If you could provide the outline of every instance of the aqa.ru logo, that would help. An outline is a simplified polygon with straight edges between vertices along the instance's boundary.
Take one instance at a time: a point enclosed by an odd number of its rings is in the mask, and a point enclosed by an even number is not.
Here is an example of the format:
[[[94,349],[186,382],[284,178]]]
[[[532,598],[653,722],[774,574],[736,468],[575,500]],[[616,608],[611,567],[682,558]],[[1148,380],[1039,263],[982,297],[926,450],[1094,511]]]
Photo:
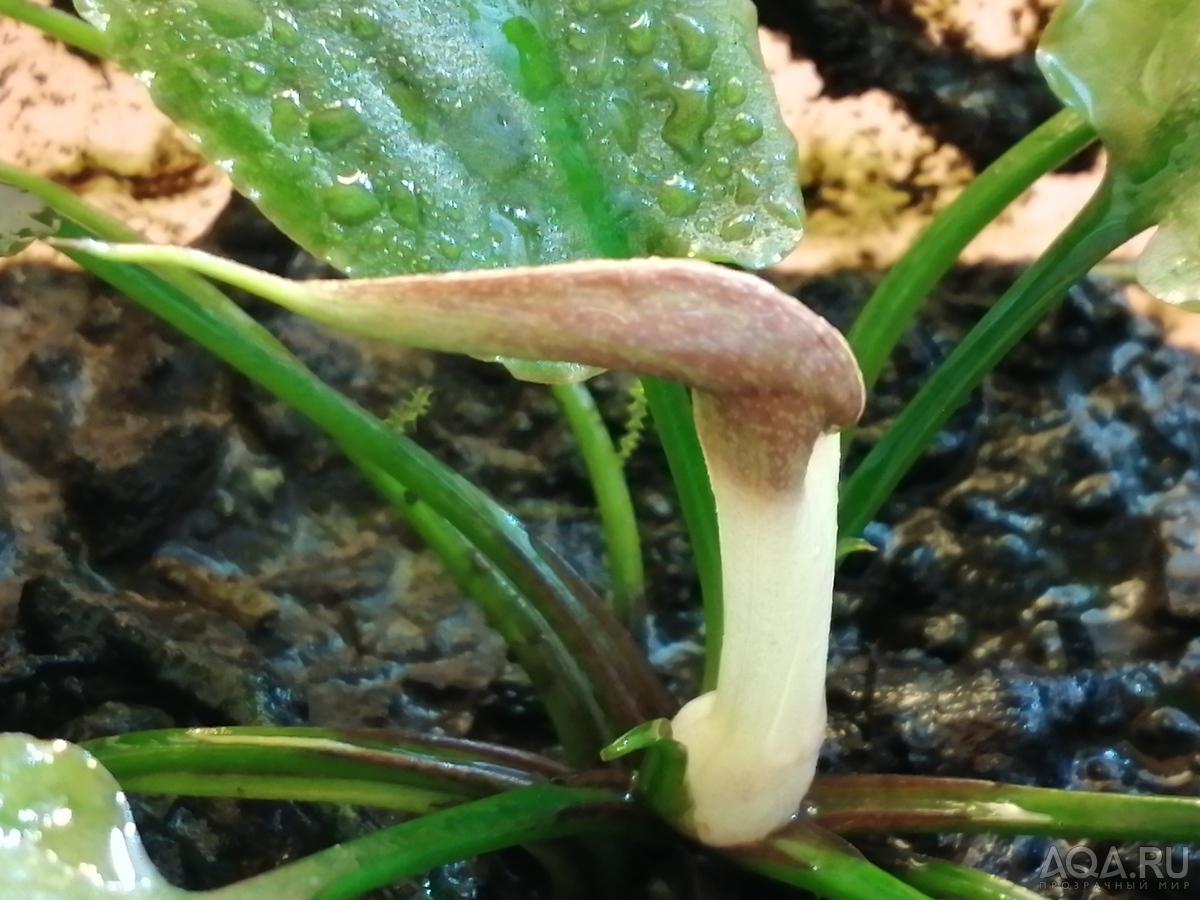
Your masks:
[[[1077,846],[1063,852],[1057,845],[1052,845],[1038,873],[1040,890],[1057,887],[1072,890],[1085,889],[1100,883],[1106,890],[1184,890],[1190,887],[1188,876],[1190,860],[1188,847],[1138,847],[1137,864],[1123,860],[1116,847],[1110,848],[1102,864],[1097,853],[1089,847]]]

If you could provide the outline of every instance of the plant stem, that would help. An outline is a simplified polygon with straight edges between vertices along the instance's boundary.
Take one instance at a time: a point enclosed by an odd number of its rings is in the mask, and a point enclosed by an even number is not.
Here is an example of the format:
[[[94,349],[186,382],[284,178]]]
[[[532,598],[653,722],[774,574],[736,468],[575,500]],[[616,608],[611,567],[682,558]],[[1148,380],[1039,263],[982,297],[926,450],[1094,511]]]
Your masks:
[[[610,575],[613,608],[618,618],[628,627],[636,626],[645,616],[645,581],[641,546],[635,513],[623,466],[590,392],[585,384],[565,383],[551,385],[552,392],[562,408],[568,424],[577,442],[592,484],[605,537]]]
[[[849,331],[848,339],[857,356],[868,390],[873,386],[895,346],[934,284],[951,268],[966,245],[1006,207],[1041,176],[1063,164],[1095,139],[1095,129],[1077,113],[1067,110],[1057,114],[1018,143],[979,175],[930,225],[880,283]]]
[[[557,838],[594,834],[616,835],[626,838],[650,838],[656,833],[650,822],[639,816],[632,805],[603,790],[538,786],[511,791],[416,819],[336,846],[212,894],[213,900],[261,900],[264,896],[296,900],[350,900],[444,864],[522,844]]]
[[[706,655],[701,691],[713,690],[716,686],[723,632],[722,574],[715,500],[697,433],[686,386],[667,380],[645,377],[642,381],[654,424],[666,457],[690,540],[702,598],[705,629]]]
[[[0,14],[29,25],[62,42],[99,58],[107,58],[108,49],[104,34],[100,31],[77,17],[65,12],[49,7],[38,6],[25,0],[0,0]]]
[[[1105,181],[1091,200],[1051,246],[997,302],[951,354],[896,419],[846,483],[842,494],[840,532],[846,536],[858,536],[940,429],[1011,348],[1051,310],[1065,292],[1106,255],[1150,224],[1134,212],[1134,201]]]

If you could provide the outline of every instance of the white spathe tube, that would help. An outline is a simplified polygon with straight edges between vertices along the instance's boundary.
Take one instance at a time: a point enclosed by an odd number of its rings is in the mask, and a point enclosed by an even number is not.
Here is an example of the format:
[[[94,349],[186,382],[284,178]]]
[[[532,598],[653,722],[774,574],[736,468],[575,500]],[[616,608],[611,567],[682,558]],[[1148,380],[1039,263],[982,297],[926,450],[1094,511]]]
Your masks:
[[[737,478],[714,477],[723,565],[725,623],[717,688],[689,702],[672,721],[673,737],[688,749],[685,785],[693,803],[689,824],[699,841],[725,847],[762,839],[794,817],[813,778],[826,727],[825,680],[836,552],[836,516],[841,437],[826,433],[816,439],[799,489],[772,495]]]

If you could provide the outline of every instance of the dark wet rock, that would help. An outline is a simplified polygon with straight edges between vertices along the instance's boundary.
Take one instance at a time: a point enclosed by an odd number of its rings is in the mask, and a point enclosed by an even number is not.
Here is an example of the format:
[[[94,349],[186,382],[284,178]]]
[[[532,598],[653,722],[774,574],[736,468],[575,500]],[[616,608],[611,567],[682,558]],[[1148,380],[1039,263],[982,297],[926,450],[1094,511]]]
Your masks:
[[[71,720],[58,735],[64,739],[77,743],[96,738],[125,734],[137,731],[145,731],[175,727],[176,720],[164,710],[143,704],[112,701],[104,701],[90,711]]]
[[[0,293],[7,291],[10,308],[21,309],[43,303],[46,291],[58,293],[48,305],[61,315],[57,320],[32,314],[4,337],[0,389],[0,439],[5,449],[40,475],[56,481],[69,516],[86,536],[95,558],[115,553],[137,553],[176,518],[209,482],[222,444],[222,416],[211,414],[225,383],[216,362],[196,346],[170,334],[147,317],[127,307],[114,308],[113,298],[88,294],[81,279],[50,278],[35,273],[22,277],[9,273]]]
[[[131,592],[91,588],[63,579],[45,576],[29,581],[21,597],[20,625],[30,649],[41,654],[73,658],[81,672],[89,670],[112,673],[112,683],[103,686],[131,698],[147,695],[140,685],[151,684],[178,697],[185,706],[176,714],[211,724],[230,722],[245,724],[285,723],[298,720],[295,696],[263,673],[263,659],[238,628],[194,606],[158,601]]]
[[[946,431],[930,458],[913,469],[868,533],[880,551],[850,559],[839,576],[829,689],[830,735],[822,765],[839,772],[887,771],[974,777],[1091,790],[1200,794],[1200,764],[1193,731],[1200,704],[1200,625],[1195,614],[1200,454],[1200,366],[1192,355],[1164,346],[1155,326],[1130,316],[1112,293],[1093,285],[1079,288],[1000,367]],[[910,335],[883,381],[884,395],[872,402],[850,469],[936,362],[937,334],[958,338],[983,311],[978,298],[994,296],[1012,276],[999,269],[956,273]],[[1016,842],[974,838],[941,847],[952,858],[976,859],[985,847],[990,869],[1035,888],[1043,851],[1032,868]],[[841,303],[854,306],[865,293],[854,276]],[[836,303],[836,277],[809,293]],[[1148,895],[1117,891],[1096,896],[1140,898]]]
[[[267,803],[241,804],[226,800],[172,800],[168,798],[135,798],[133,809],[148,850],[165,876],[176,884],[194,885],[197,890],[213,889],[261,873],[265,862],[260,848],[270,844],[283,859],[305,857],[329,844],[330,823],[293,804]]]
[[[1136,744],[1147,749],[1152,754],[1173,757],[1197,752],[1200,748],[1200,722],[1182,710],[1174,707],[1166,706],[1154,710],[1134,723],[1133,738]]]
[[[857,661],[832,667],[828,691],[832,718],[850,717],[869,743],[865,753],[841,758],[854,771],[916,772],[953,777],[979,777],[1021,783],[1056,781],[1075,763],[1063,759],[1064,741],[1081,741],[1092,751],[1093,743],[1120,731],[1123,725],[1151,707],[1162,679],[1154,668],[1132,668],[1111,673],[1083,671],[1063,677],[989,673],[965,676],[930,659],[922,661],[896,660],[868,672]]]
[[[67,467],[65,498],[99,558],[120,551],[140,551],[171,525],[188,502],[201,493],[210,481],[218,450],[223,442],[221,428],[209,423],[195,423],[172,428],[156,435],[141,447],[137,459],[79,458]],[[125,444],[129,439],[122,436],[116,439]]]
[[[996,665],[1032,654],[1034,661],[1059,665],[1125,664],[1173,648],[1177,654],[1194,631],[1163,619],[1166,611],[1181,615],[1179,590],[1167,590],[1164,579],[1185,577],[1196,492],[1188,471],[1199,459],[1188,436],[1200,433],[1195,410],[1200,388],[1191,358],[1162,346],[1159,336],[1137,323],[1098,289],[1079,290],[998,370],[980,396],[981,416],[949,426],[963,435],[954,442],[965,449],[953,477],[929,478],[921,467],[912,471],[875,531],[882,549],[847,568],[860,571],[842,583],[868,596],[866,632],[889,648],[922,647],[930,619],[957,614],[968,618],[978,637],[970,653],[974,665]],[[890,376],[905,391],[923,377],[924,367],[906,372],[901,358]],[[938,312],[944,322],[964,319],[962,305]],[[1039,359],[1059,361],[1058,369],[1040,364]]]

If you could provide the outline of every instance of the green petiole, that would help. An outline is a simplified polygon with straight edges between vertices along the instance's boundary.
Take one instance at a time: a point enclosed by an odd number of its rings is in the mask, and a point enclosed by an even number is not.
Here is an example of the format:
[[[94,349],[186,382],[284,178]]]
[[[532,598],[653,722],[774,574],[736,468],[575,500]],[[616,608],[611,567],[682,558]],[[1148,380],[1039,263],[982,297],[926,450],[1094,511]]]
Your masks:
[[[610,574],[613,609],[618,619],[628,627],[636,627],[645,615],[645,577],[637,521],[623,466],[589,389],[581,383],[552,384],[551,390],[559,404],[578,445],[592,484],[604,533]]]
[[[62,42],[99,58],[106,58],[108,53],[107,43],[102,32],[75,16],[51,7],[38,6],[25,0],[0,0],[0,15],[25,23]]]

